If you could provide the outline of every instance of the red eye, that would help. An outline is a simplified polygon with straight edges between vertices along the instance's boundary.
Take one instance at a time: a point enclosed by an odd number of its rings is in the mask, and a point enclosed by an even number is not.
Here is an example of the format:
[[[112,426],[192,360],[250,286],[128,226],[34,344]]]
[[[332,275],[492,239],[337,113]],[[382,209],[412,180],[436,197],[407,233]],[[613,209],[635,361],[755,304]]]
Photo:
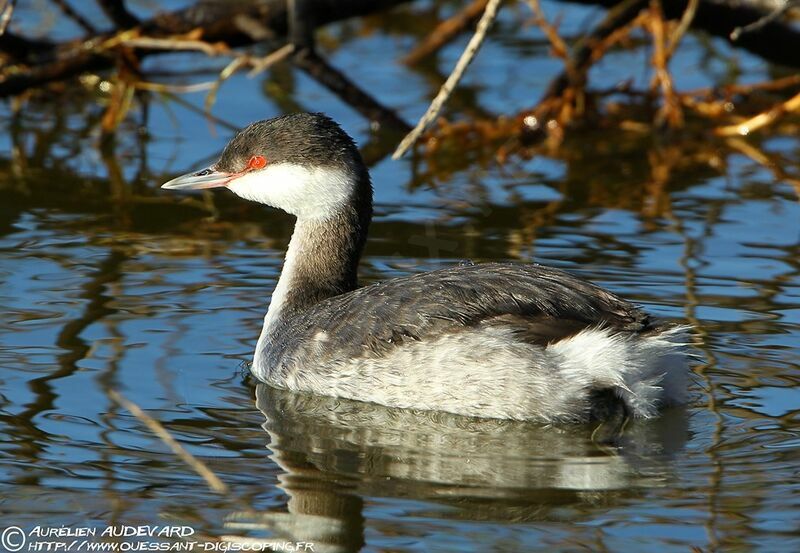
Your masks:
[[[260,155],[256,155],[251,157],[248,163],[248,169],[260,169],[264,168],[267,164],[265,157]]]

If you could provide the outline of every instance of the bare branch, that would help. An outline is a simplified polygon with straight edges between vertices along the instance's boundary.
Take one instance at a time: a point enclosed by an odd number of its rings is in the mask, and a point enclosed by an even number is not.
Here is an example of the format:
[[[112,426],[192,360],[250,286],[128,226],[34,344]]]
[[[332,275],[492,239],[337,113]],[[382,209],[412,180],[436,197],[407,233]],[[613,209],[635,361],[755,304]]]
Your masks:
[[[16,0],[6,0],[3,4],[2,8],[0,8],[0,36],[4,34],[9,24],[16,4]]]
[[[204,41],[209,43],[224,42],[231,48],[253,44],[252,29],[243,29],[242,21],[257,22],[275,39],[286,36],[288,15],[285,0],[261,0],[257,2],[221,2],[203,3],[171,12],[160,13],[140,25],[141,33],[154,38],[162,38],[190,33],[202,28]],[[0,67],[0,97],[15,95],[31,88],[67,79],[88,71],[97,71],[114,66],[117,57],[108,52],[99,52],[87,47],[85,39],[68,41],[56,44],[19,38],[9,33],[0,37],[0,50],[15,60],[21,58],[29,67],[5,73]],[[313,0],[313,7],[317,26],[390,8],[412,0],[354,0],[346,2],[335,0]],[[92,42],[99,44],[120,34],[116,31],[98,36]],[[140,50],[135,53],[140,58],[160,52],[159,50]]]
[[[488,0],[474,0],[461,11],[438,24],[433,31],[402,60],[403,64],[413,65],[437,51],[460,35],[464,30],[473,25],[484,12]]]
[[[91,23],[87,20],[70,5],[68,4],[66,0],[52,0],[61,10],[65,15],[71,19],[87,33],[87,34],[94,35],[98,32]]]
[[[263,57],[253,57],[249,55],[238,55],[221,71],[217,80],[211,86],[204,103],[206,112],[210,114],[211,109],[216,100],[217,93],[223,83],[241,68],[248,65],[253,66],[247,76],[251,78],[268,69],[275,64],[289,57],[295,50],[294,44],[287,44]]]
[[[137,26],[140,22],[137,18],[128,11],[123,0],[96,0],[108,18],[120,29],[125,29]]]
[[[428,126],[438,115],[444,105],[447,101],[482,44],[488,30],[496,16],[501,0],[490,0],[487,4],[484,13],[479,22],[476,31],[458,61],[453,71],[441,88],[425,113],[416,126],[401,142],[396,150],[392,155],[392,159],[398,159],[413,145]]]
[[[767,25],[778,19],[793,7],[800,5],[799,0],[784,0],[784,3],[771,12],[767,14],[763,17],[747,25],[734,28],[730,35],[730,40],[735,42],[744,34],[760,30]]]
[[[793,27],[774,20],[765,22],[759,27],[740,34],[735,42],[731,37],[731,33],[738,27],[746,27],[764,18],[764,9],[757,0],[749,0],[745,2],[738,0],[701,0],[691,23],[691,27],[703,30],[713,35],[725,38],[736,46],[743,48],[768,61],[792,67],[800,67],[800,57],[796,56],[800,48],[800,33]],[[670,0],[664,2],[662,8],[667,19],[681,19],[690,0]],[[619,4],[619,0],[558,0],[565,2],[587,5],[600,5],[612,10]]]
[[[669,48],[666,33],[667,27],[662,8],[661,0],[651,0],[650,11],[650,16],[647,20],[646,25],[653,38],[653,45],[652,64],[655,70],[652,81],[652,88],[660,87],[663,98],[663,104],[656,117],[656,123],[666,122],[671,128],[677,128],[683,125],[684,120],[678,97],[675,91],[673,80],[668,68],[669,60]]]
[[[104,48],[109,48],[114,46],[121,45],[137,48],[156,50],[193,51],[200,51],[210,56],[215,56],[228,52],[227,46],[222,43],[214,44],[199,40],[184,40],[176,38],[161,38],[143,37],[125,38],[123,37],[119,39],[113,38],[100,46]]]
[[[598,26],[575,45],[570,62],[572,75],[566,70],[553,80],[539,102],[540,105],[550,99],[560,97],[566,88],[581,83],[574,81],[584,79],[586,73],[597,57],[598,50],[607,45],[606,41],[618,31],[634,21],[647,4],[647,0],[624,0],[610,9]]]
[[[800,111],[800,92],[788,100],[774,107],[747,120],[737,124],[715,128],[715,134],[722,136],[746,136],[752,132],[771,124],[787,113],[797,112]]]
[[[210,81],[183,85],[175,84],[148,82],[150,81],[137,81],[132,84],[135,89],[146,90],[154,92],[188,93],[204,91],[213,89],[217,81]]]
[[[569,48],[558,32],[557,26],[549,23],[541,7],[539,0],[528,0],[528,4],[530,8],[536,16],[535,22],[541,29],[550,43],[552,54],[557,57],[565,61],[568,71],[570,66],[569,53]]]
[[[306,49],[296,53],[293,59],[293,63],[335,94],[368,119],[384,126],[408,133],[409,125],[404,121],[392,110],[384,106],[374,98],[359,87],[340,71],[329,64],[321,57],[312,50]]]
[[[786,172],[783,168],[790,164],[784,160],[776,159],[774,154],[770,155],[761,150],[756,146],[741,138],[737,137],[726,138],[725,143],[731,148],[741,153],[762,166],[771,172],[777,181],[782,182],[787,182],[793,186],[800,198],[800,178]]]
[[[700,0],[689,0],[689,1],[678,26],[671,36],[669,44],[667,48],[666,57],[670,60],[681,40],[693,22]]]
[[[285,59],[295,52],[295,44],[286,44],[280,48],[261,58],[251,58],[250,61],[253,67],[253,69],[248,73],[248,77],[252,77],[268,69],[275,64]]]
[[[108,396],[115,402],[127,410],[144,424],[180,458],[204,479],[211,490],[223,494],[229,494],[229,488],[211,469],[188,451],[156,420],[144,412],[138,405],[127,399],[115,390],[108,390]]]

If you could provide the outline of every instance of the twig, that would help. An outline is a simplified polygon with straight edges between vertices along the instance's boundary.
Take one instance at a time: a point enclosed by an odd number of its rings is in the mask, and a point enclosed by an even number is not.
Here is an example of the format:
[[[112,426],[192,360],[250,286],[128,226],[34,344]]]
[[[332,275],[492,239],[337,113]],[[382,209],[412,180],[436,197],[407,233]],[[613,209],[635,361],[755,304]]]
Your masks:
[[[127,28],[134,27],[140,23],[138,19],[129,12],[126,7],[123,0],[96,0],[108,18],[119,28]]]
[[[754,131],[769,125],[785,114],[793,112],[800,111],[800,92],[788,100],[770,109],[740,123],[732,125],[717,127],[713,132],[719,136],[746,136]]]
[[[539,0],[528,0],[528,5],[536,17],[535,23],[542,31],[550,43],[552,54],[564,62],[564,70],[569,86],[564,87],[558,107],[553,106],[553,112],[558,111],[557,120],[562,125],[570,121],[575,111],[582,113],[585,101],[583,75],[576,70],[573,58],[570,54],[570,50],[563,38],[559,35],[557,27],[548,21],[541,7]],[[557,126],[550,130],[556,132]]]
[[[796,74],[768,81],[744,84],[733,84],[725,86],[721,89],[726,93],[733,94],[737,93],[742,94],[748,94],[755,90],[766,91],[776,91],[800,85],[800,74]]]
[[[472,25],[481,15],[484,11],[488,0],[475,0],[455,15],[439,23],[428,36],[407,55],[402,60],[402,64],[413,65],[437,51],[453,40],[468,27]]]
[[[0,36],[4,34],[9,24],[16,4],[16,0],[6,0],[3,5],[2,9],[0,9]]]
[[[192,103],[179,96],[169,92],[163,93],[163,97],[169,100],[179,104],[186,109],[192,112],[205,117],[212,122],[235,132],[239,130],[239,126],[211,114]]]
[[[213,44],[199,40],[182,40],[170,38],[134,37],[135,38],[114,37],[100,46],[106,48],[118,45],[156,50],[196,51],[200,51],[210,56],[216,56],[227,52],[228,48],[223,44]]]
[[[91,35],[96,35],[97,31],[92,24],[66,2],[66,0],[52,0],[61,10],[66,16],[70,18],[87,33]]]
[[[490,26],[495,19],[501,0],[490,0],[478,24],[476,31],[458,61],[453,71],[441,88],[426,112],[415,127],[401,142],[398,147],[392,155],[392,159],[399,159],[417,140],[431,122],[435,119],[455,88],[480,47]]]
[[[293,61],[294,65],[303,70],[316,80],[335,94],[369,120],[402,132],[408,132],[410,126],[393,111],[383,105],[354,83],[345,75],[312,50],[308,49],[303,49],[294,54]]]
[[[668,66],[670,53],[666,35],[666,23],[660,0],[651,0],[650,7],[650,16],[647,22],[647,26],[652,34],[654,46],[652,58],[655,72],[652,82],[653,88],[660,87],[663,97],[663,104],[656,117],[656,123],[666,121],[671,128],[677,128],[683,126],[683,116],[678,97],[675,92],[672,77],[669,71]]]
[[[565,61],[567,68],[567,72],[571,71],[571,62],[569,56],[569,49],[566,43],[558,33],[557,27],[549,23],[541,7],[539,0],[528,0],[528,4],[530,8],[536,16],[535,22],[542,30],[551,45],[552,53],[557,57]]]
[[[751,23],[747,25],[735,27],[730,34],[730,40],[735,42],[744,34],[760,30],[770,23],[778,19],[790,9],[798,4],[798,0],[784,0],[784,3],[771,12]]]
[[[204,103],[204,108],[207,114],[210,114],[212,108],[221,85],[237,71],[242,67],[249,64],[253,67],[247,76],[251,78],[266,70],[275,64],[283,60],[293,53],[295,49],[294,44],[287,44],[263,57],[254,57],[247,55],[241,55],[234,58],[220,73],[217,79],[211,86]]]
[[[708,87],[691,90],[683,93],[684,95],[698,97],[709,97],[719,93],[725,96],[740,94],[750,94],[755,91],[776,91],[797,86],[800,86],[800,74],[794,74],[788,76],[772,80],[753,83],[741,84],[732,84],[719,87]]]
[[[539,106],[554,98],[559,98],[569,86],[574,85],[573,79],[583,79],[591,66],[605,50],[618,41],[621,36],[620,32],[625,30],[636,19],[647,4],[647,0],[624,0],[608,11],[598,26],[575,46],[571,58],[574,76],[569,74],[566,70],[559,75],[551,82],[539,103]]]
[[[248,63],[247,57],[243,56],[234,58],[220,73],[216,81],[211,86],[204,102],[205,113],[210,114],[212,107],[216,100],[217,93],[223,82],[227,80],[231,76],[241,67]]]
[[[111,133],[123,120],[132,106],[135,90],[130,81],[125,76],[125,72],[120,72],[114,82],[110,99],[107,107],[101,121],[101,125],[104,133]]]
[[[234,23],[237,29],[246,35],[254,43],[266,42],[274,37],[274,33],[257,19],[247,14],[241,13],[234,16]]]
[[[202,462],[185,449],[159,422],[148,415],[137,405],[124,397],[115,390],[108,390],[109,397],[115,402],[126,409],[144,424],[159,438],[182,460],[203,478],[211,490],[223,494],[229,494],[229,488],[221,479]]]
[[[301,69],[352,107],[371,122],[405,132],[410,127],[396,113],[381,103],[353,82],[343,73],[331,65],[316,51],[314,34],[320,14],[316,10],[312,0],[289,0],[286,2],[288,19],[287,40],[292,46],[292,62],[297,68]]]
[[[800,198],[800,179],[787,173],[783,168],[786,163],[775,160],[755,146],[738,137],[732,137],[725,140],[726,144],[733,149],[739,152],[770,171],[778,182],[784,181],[792,185]]]
[[[248,77],[252,77],[268,69],[275,64],[285,59],[295,52],[295,45],[290,43],[285,45],[265,56],[260,58],[250,59],[253,69],[248,73]]]
[[[313,51],[315,47],[316,13],[316,7],[312,5],[312,0],[287,0],[288,22],[287,40],[294,45],[298,51],[307,49]]]
[[[175,84],[159,83],[144,81],[137,81],[133,83],[134,88],[142,90],[146,90],[156,92],[187,93],[198,92],[213,89],[216,84],[216,81],[210,81],[183,85]]]
[[[242,18],[255,18],[275,37],[285,36],[287,15],[286,0],[259,0],[228,2],[203,2],[201,10],[195,4],[173,11],[160,13],[140,23],[140,32],[154,37],[179,36],[200,31],[205,42],[212,44],[223,42],[232,48],[253,44],[253,38],[246,32],[239,28]],[[12,67],[10,63],[0,68],[0,97],[13,96],[31,88],[69,79],[88,72],[96,73],[114,66],[118,57],[88,46],[85,39],[64,41],[55,43],[17,37],[8,32],[0,38],[0,51],[14,59],[26,62],[24,67]],[[331,2],[327,0],[314,0],[311,7],[315,9],[315,26],[320,27],[334,22],[378,12],[412,0],[379,0],[348,2]],[[91,44],[101,43],[114,37],[117,31],[91,38]],[[165,51],[144,49],[137,53],[138,60]],[[107,3],[113,0],[99,0]]]
[[[693,22],[699,4],[699,0],[689,0],[689,1],[678,26],[672,34],[667,48],[666,55],[668,61],[673,56],[675,51],[681,40]]]

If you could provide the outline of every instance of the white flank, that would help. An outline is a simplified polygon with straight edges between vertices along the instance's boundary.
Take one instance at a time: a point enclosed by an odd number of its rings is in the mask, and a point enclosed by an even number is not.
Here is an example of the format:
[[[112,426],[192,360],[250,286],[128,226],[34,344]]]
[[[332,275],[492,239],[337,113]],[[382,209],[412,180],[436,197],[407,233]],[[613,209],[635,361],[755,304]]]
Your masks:
[[[687,371],[684,328],[677,328],[653,336],[619,335],[604,329],[591,329],[545,348],[521,341],[511,328],[477,325],[423,340],[405,343],[381,356],[339,357],[321,336],[305,346],[317,350],[309,353],[315,370],[299,365],[277,374],[265,362],[263,352],[269,341],[269,316],[251,369],[258,378],[277,387],[377,403],[394,407],[443,411],[470,416],[548,422],[585,420],[589,395],[595,389],[616,388],[635,417],[655,416],[659,407],[684,402]]]

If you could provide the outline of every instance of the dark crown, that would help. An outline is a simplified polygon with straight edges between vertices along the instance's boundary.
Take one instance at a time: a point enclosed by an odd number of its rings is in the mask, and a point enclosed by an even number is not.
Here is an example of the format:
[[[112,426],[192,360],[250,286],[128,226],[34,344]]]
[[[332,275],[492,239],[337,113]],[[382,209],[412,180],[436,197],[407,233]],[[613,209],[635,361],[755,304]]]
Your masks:
[[[360,154],[353,140],[335,121],[322,113],[296,113],[256,122],[243,129],[228,143],[216,165],[217,170],[231,172],[241,171],[252,156],[261,155],[265,157],[268,164],[289,163],[307,166],[343,166],[353,171],[354,165],[361,162]]]

